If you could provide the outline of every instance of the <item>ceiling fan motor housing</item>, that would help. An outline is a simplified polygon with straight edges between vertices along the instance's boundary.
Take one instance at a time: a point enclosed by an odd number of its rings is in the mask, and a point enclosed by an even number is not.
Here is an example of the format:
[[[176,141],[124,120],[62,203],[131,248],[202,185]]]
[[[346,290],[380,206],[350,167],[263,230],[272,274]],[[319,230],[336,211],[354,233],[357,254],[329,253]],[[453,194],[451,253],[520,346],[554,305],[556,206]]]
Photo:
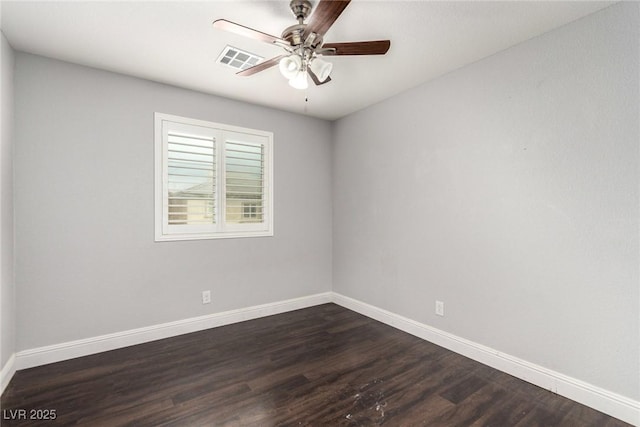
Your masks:
[[[306,24],[298,24],[286,28],[281,35],[282,39],[283,39],[290,43],[291,46],[298,46],[304,42],[303,37],[306,28]]]

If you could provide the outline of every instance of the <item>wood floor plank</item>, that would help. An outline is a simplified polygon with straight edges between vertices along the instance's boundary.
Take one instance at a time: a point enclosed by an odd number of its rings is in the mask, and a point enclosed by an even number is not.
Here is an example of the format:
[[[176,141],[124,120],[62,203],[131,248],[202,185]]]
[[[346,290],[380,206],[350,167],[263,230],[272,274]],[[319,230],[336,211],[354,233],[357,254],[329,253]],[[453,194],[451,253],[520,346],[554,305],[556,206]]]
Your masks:
[[[3,419],[2,426],[177,426],[428,426],[433,427],[466,426],[525,426],[586,426],[624,427],[625,423],[432,344],[333,304],[319,306],[134,346],[17,372],[1,398],[2,410],[55,409],[57,417],[54,421]]]

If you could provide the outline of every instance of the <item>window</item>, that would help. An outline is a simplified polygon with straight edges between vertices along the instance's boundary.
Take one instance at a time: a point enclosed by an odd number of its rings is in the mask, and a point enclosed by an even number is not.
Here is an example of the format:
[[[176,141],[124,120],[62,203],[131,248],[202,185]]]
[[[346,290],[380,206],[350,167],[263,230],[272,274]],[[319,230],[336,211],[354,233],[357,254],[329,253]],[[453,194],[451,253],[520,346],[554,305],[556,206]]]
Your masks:
[[[268,236],[273,236],[273,218],[272,155],[273,133],[156,113],[155,117],[156,211],[156,241]]]
[[[261,216],[262,216],[260,211],[259,213],[259,205],[256,203],[243,203],[243,219],[251,221],[260,220]]]

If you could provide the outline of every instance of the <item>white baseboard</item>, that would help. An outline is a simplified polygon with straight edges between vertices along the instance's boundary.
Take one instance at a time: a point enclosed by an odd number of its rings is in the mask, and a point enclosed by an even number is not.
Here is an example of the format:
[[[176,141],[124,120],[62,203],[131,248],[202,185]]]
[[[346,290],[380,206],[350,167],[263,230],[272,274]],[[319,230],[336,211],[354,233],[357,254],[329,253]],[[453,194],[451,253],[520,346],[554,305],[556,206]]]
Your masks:
[[[21,351],[16,354],[16,370],[24,369],[116,349],[184,334],[290,311],[331,302],[331,292],[308,296],[255,306],[202,316],[104,335]]]
[[[0,395],[2,394],[13,377],[16,371],[16,358],[15,354],[12,354],[0,371]]]
[[[344,307],[460,354],[548,390],[634,425],[640,426],[640,402],[631,399],[543,367],[443,331],[385,310],[333,292],[332,297],[333,302]]]

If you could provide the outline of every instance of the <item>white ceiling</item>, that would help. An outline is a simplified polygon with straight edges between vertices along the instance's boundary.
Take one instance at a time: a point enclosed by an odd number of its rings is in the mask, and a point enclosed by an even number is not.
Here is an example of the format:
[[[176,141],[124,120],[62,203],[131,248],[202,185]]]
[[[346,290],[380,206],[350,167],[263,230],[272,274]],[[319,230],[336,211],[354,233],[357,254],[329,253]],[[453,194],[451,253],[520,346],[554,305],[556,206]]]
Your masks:
[[[508,1],[497,2],[378,1],[353,0],[325,36],[325,42],[391,39],[391,48],[385,56],[355,56],[329,57],[333,64],[332,83],[302,91],[291,88],[275,67],[250,77],[236,76],[234,70],[217,63],[216,59],[227,44],[255,53],[268,59],[281,53],[280,48],[212,28],[212,21],[223,18],[279,37],[284,28],[296,22],[288,7],[289,1],[236,1],[188,2],[86,1],[59,2],[1,1],[1,29],[14,49],[170,84],[195,90],[327,119],[336,119],[463,66],[587,15],[615,3],[598,1],[538,2]]]

